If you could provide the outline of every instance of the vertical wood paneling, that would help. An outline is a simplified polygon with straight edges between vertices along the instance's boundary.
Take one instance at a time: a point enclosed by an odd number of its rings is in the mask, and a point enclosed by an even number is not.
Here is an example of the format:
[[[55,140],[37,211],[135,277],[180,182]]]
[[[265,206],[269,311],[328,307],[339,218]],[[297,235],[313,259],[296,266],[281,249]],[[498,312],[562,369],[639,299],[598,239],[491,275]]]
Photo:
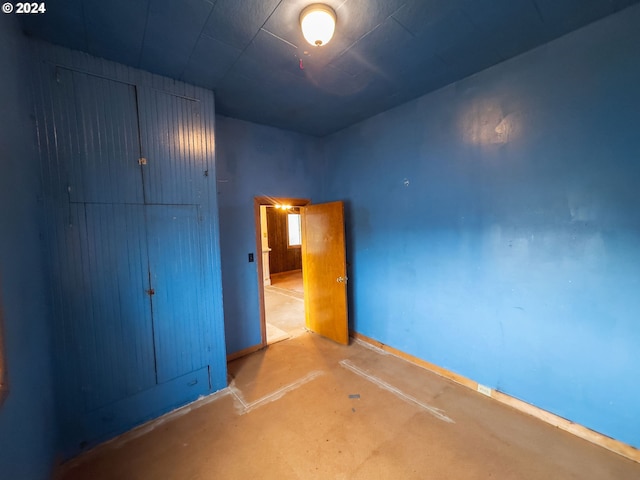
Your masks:
[[[217,296],[211,298],[211,305],[212,319],[216,319],[211,324],[212,330],[207,333],[205,338],[211,347],[210,363],[210,381],[214,388],[220,388],[227,385],[227,374],[226,349],[224,333],[224,316],[222,298],[221,260],[220,251],[220,238],[215,155],[215,100],[213,92],[202,88],[194,87],[195,96],[200,100],[200,126],[202,130],[194,146],[200,149],[206,161],[208,175],[205,179],[207,184],[206,195],[200,206],[201,222],[205,231],[204,240],[204,264],[209,267],[213,273],[210,277],[211,286],[207,286],[207,291],[213,292]],[[219,356],[220,351],[225,354]]]
[[[269,267],[272,274],[302,269],[301,248],[288,248],[287,212],[273,208],[267,208],[267,220],[269,241],[269,245],[271,249],[269,256]]]
[[[65,435],[75,439],[83,438],[82,415],[86,408],[82,391],[82,345],[81,333],[76,324],[89,317],[88,304],[83,300],[87,294],[82,272],[85,259],[81,256],[84,233],[79,227],[80,215],[84,216],[84,209],[65,205],[48,211],[51,224],[57,227],[50,229],[49,242],[51,254],[51,268],[52,276],[51,295],[54,313],[54,349],[57,378],[58,409],[60,418],[64,419]]]
[[[42,176],[48,215],[47,237],[52,275],[51,293],[54,305],[55,359],[59,378],[58,400],[62,445],[67,456],[151,417],[226,385],[226,359],[221,291],[218,217],[214,165],[214,93],[76,52],[34,41],[32,45],[38,59],[35,101]],[[142,171],[137,163],[140,148],[139,126],[152,169]],[[151,276],[157,295],[147,296]],[[194,95],[194,99],[181,97],[186,91]],[[153,90],[152,84],[167,91]]]
[[[46,123],[47,129],[48,151],[47,162],[43,162],[43,177],[45,185],[49,184],[49,193],[57,199],[68,199],[68,192],[71,164],[70,160],[77,153],[79,142],[77,136],[75,103],[67,99],[74,97],[72,82],[62,82],[59,75],[63,74],[53,67],[45,70],[47,81],[45,85],[46,89],[45,100],[50,103],[46,105],[44,112],[48,121]]]
[[[148,163],[143,169],[146,203],[157,204],[195,204],[202,203],[206,197],[204,190],[206,183],[205,175],[208,173],[207,156],[202,148],[202,137],[205,133],[200,114],[200,102],[170,94],[153,89],[141,88],[138,92],[139,109],[143,154]]]
[[[156,384],[152,323],[149,297],[146,292],[148,288],[148,270],[144,211],[142,206],[110,204],[86,204],[84,217],[78,227],[85,232],[82,247],[84,291],[82,296],[76,296],[77,303],[86,303],[87,318],[78,318],[76,327],[81,339],[83,392],[87,411],[124,398]]]
[[[141,180],[141,168],[138,163],[140,155],[135,88],[131,85],[61,68],[57,68],[57,80],[68,103],[73,106],[75,111],[68,112],[73,117],[67,127],[74,138],[74,149],[69,153],[70,157],[63,160],[69,165],[69,195],[71,201],[82,202],[123,203],[141,203],[143,199]],[[72,91],[74,102],[68,102]]]
[[[211,284],[211,267],[206,263],[203,248],[203,229],[199,219],[198,208],[194,206],[172,206],[157,205],[146,207],[149,249],[149,262],[151,266],[151,285],[155,292],[153,299],[153,311],[158,379],[160,383],[164,382],[207,365],[208,352],[211,348],[208,338],[211,330],[212,307],[213,301],[209,295]]]

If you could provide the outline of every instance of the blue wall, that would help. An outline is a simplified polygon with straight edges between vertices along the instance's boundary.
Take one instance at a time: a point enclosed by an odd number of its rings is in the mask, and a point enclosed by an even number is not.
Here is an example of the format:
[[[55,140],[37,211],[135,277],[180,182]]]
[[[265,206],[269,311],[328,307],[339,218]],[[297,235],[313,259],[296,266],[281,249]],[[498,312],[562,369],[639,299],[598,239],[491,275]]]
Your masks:
[[[29,479],[48,478],[53,459],[55,437],[50,352],[49,310],[46,299],[44,262],[39,227],[41,216],[39,170],[33,118],[31,114],[29,65],[25,59],[29,59],[29,49],[19,30],[14,16],[3,15],[0,19],[0,102],[2,109],[0,119],[0,307],[4,312],[4,339],[10,391],[4,405],[0,406],[0,477],[8,479]]]
[[[640,60],[640,7],[633,7],[535,50],[366,121],[328,138],[325,147],[329,176],[323,198],[346,198],[348,210],[348,244],[352,265],[350,292],[352,325],[358,332],[640,448],[640,385],[637,372],[640,361]]]
[[[216,115],[218,197],[220,217],[222,271],[226,344],[228,355],[261,343],[260,329],[257,262],[248,263],[248,253],[254,252],[257,256],[254,213],[254,196],[264,196],[314,199],[321,184],[323,168],[320,141],[312,137]]]
[[[253,196],[262,195],[310,198],[314,201],[346,199],[352,327],[359,332],[640,448],[640,387],[635,380],[640,357],[640,266],[640,134],[640,32],[640,7],[634,7],[566,37],[322,140],[224,117],[216,117],[216,164],[227,354],[260,344],[256,263],[247,263],[247,253],[255,251]],[[54,429],[47,278],[40,239],[39,171],[27,85],[29,52],[12,16],[2,16],[0,28],[0,141],[0,283],[11,391],[0,411],[0,472],[8,478],[46,478],[54,457]]]

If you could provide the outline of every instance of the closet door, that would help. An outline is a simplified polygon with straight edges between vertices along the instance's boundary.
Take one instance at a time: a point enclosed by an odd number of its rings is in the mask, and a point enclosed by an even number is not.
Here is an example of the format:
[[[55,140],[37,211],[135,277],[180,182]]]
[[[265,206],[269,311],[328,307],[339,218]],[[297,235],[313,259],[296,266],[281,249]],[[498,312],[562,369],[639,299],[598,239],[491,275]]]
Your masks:
[[[142,205],[94,204],[78,205],[72,204],[71,208],[78,212],[77,218],[81,244],[79,252],[69,253],[83,264],[80,273],[83,287],[82,292],[69,292],[77,306],[77,311],[85,314],[74,316],[70,327],[80,355],[78,359],[81,376],[81,389],[86,411],[91,411],[138,393],[155,385],[156,378],[151,307],[148,292],[148,267],[144,213]]]
[[[210,363],[214,316],[213,306],[212,270],[204,255],[204,230],[199,207],[192,205],[154,205],[145,207],[147,224],[151,286],[154,292],[152,299],[157,373],[159,384],[206,366]]]
[[[207,121],[202,119],[199,101],[60,67],[51,67],[48,86],[51,95],[45,118],[40,120],[47,153],[43,170],[54,204],[49,217],[53,257],[56,349],[56,366],[62,371],[60,404],[64,449],[73,452],[200,396],[224,384],[224,358],[219,278],[213,270],[212,233],[217,212],[209,206],[207,158],[213,158],[213,98],[205,99]]]
[[[145,199],[146,204],[201,204],[206,202],[206,178],[208,174],[207,153],[213,151],[213,138],[209,138],[206,133],[208,129],[200,112],[200,101],[170,94],[149,88],[138,88],[138,104],[142,145],[142,155],[147,163],[143,167]]]
[[[68,173],[68,197],[71,202],[116,203],[142,203],[143,198],[141,164],[139,166],[140,148],[136,102],[136,90],[134,86],[92,75],[57,67],[56,77],[59,93],[64,100],[67,118],[65,130],[59,131],[58,143],[65,143],[69,148],[59,150],[66,158],[61,159]]]

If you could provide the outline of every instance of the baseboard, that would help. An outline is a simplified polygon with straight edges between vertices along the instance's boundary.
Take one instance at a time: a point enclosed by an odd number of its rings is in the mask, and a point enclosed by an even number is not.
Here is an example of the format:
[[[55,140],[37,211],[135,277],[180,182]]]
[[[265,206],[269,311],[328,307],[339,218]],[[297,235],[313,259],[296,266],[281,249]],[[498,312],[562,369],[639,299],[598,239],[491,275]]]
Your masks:
[[[261,350],[267,346],[262,344],[258,344],[253,346],[252,346],[242,350],[235,352],[231,354],[227,355],[227,362],[229,362],[248,355],[255,352]]]
[[[166,422],[190,412],[191,411],[213,402],[221,398],[232,394],[230,389],[227,387],[205,396],[204,396],[157,417],[149,420],[125,432],[94,446],[90,449],[80,453],[76,456],[66,460],[62,458],[58,458],[54,465],[52,479],[64,478],[69,471],[76,466],[99,454],[105,449],[119,449],[131,441],[152,431]]]
[[[634,447],[590,429],[504,393],[492,389],[489,396],[495,400],[541,420],[547,423],[631,460],[640,463],[640,450]],[[389,346],[367,336],[351,331],[349,335],[356,340],[373,346],[416,365],[478,392],[478,383],[468,378],[404,352]]]

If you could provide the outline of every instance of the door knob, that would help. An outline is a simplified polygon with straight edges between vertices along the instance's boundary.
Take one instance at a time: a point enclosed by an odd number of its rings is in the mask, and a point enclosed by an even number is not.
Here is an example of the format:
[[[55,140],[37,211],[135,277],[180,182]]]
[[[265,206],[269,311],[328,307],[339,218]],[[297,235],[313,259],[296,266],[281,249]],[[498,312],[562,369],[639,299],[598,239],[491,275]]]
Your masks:
[[[348,278],[347,277],[340,276],[337,278],[337,282],[340,283],[347,283]]]

